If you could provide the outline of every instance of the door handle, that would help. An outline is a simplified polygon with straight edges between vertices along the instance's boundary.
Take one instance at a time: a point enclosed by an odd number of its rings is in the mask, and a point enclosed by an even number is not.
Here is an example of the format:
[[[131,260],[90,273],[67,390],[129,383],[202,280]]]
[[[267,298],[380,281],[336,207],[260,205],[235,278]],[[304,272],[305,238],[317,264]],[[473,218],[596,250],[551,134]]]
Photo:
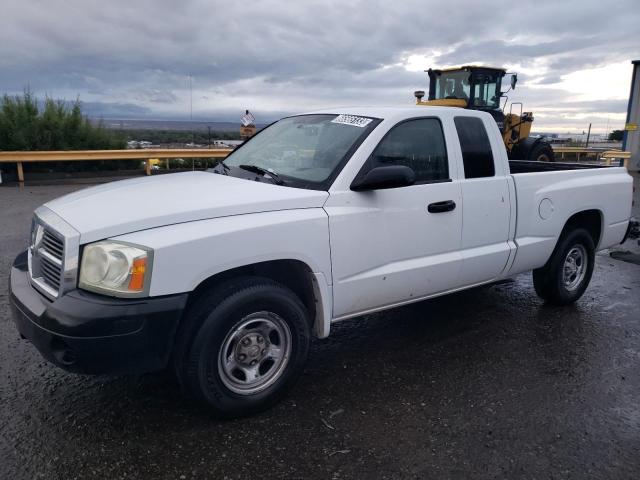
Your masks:
[[[428,205],[428,213],[439,213],[451,211],[455,209],[457,204],[452,200],[448,200],[446,201],[436,202]]]

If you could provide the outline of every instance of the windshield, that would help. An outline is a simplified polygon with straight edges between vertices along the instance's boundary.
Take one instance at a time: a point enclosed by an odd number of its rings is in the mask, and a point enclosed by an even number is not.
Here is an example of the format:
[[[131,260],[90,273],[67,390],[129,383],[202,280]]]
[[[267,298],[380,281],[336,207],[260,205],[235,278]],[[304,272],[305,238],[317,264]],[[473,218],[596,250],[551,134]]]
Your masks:
[[[325,188],[325,183],[335,177],[346,160],[348,155],[362,142],[379,121],[371,118],[351,115],[317,114],[315,115],[304,115],[285,118],[269,126],[235,151],[224,162],[225,166],[256,172],[262,169],[275,174],[284,184],[304,188]]]
[[[476,72],[472,74],[468,71],[464,70],[458,70],[454,71],[447,71],[437,74],[435,84],[434,99],[461,99],[466,101],[471,100],[469,106],[482,109],[494,109],[499,108],[500,96],[501,76],[498,72],[488,71]],[[474,88],[472,93],[472,83]]]
[[[469,80],[470,74],[466,71],[454,71],[450,72],[444,72],[437,76],[435,95],[435,99],[459,99],[468,100],[470,96],[470,84]]]

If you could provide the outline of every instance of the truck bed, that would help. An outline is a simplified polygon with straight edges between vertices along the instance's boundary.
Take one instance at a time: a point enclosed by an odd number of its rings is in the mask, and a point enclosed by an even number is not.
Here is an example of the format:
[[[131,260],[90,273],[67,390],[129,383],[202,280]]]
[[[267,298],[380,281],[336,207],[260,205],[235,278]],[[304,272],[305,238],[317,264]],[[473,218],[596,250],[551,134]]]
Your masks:
[[[609,166],[583,163],[555,162],[525,161],[527,160],[509,160],[510,172],[514,174],[554,171],[577,170],[604,168],[612,168]]]
[[[631,179],[625,167],[606,166],[570,163],[523,161],[509,161],[515,189],[516,205],[516,228],[514,241],[518,247],[511,273],[518,273],[540,267],[540,258],[549,258],[566,221],[579,210],[597,212],[600,217],[597,249],[609,247],[619,242],[623,237],[627,227],[631,208]]]

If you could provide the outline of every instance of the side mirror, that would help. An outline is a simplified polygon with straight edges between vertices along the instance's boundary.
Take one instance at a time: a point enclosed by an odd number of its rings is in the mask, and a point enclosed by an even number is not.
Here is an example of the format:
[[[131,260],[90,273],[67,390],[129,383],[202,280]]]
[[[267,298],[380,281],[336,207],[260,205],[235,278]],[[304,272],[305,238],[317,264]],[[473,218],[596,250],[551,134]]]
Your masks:
[[[517,82],[517,74],[513,73],[511,77],[510,84],[512,90],[516,88],[515,87]]]
[[[395,188],[413,185],[415,182],[415,172],[410,168],[406,166],[397,165],[376,167],[365,174],[363,178],[354,181],[351,186],[351,190],[358,191],[366,191],[371,190]]]

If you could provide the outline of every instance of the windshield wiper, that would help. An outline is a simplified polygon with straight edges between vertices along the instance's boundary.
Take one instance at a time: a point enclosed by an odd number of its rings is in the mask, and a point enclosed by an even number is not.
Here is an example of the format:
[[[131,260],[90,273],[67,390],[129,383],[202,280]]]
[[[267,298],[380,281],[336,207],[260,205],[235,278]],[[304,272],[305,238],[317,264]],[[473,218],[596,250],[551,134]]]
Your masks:
[[[268,176],[273,179],[274,183],[279,185],[283,185],[284,181],[274,172],[259,166],[251,164],[242,164],[238,166],[238,168],[251,172],[260,174],[264,177]]]

